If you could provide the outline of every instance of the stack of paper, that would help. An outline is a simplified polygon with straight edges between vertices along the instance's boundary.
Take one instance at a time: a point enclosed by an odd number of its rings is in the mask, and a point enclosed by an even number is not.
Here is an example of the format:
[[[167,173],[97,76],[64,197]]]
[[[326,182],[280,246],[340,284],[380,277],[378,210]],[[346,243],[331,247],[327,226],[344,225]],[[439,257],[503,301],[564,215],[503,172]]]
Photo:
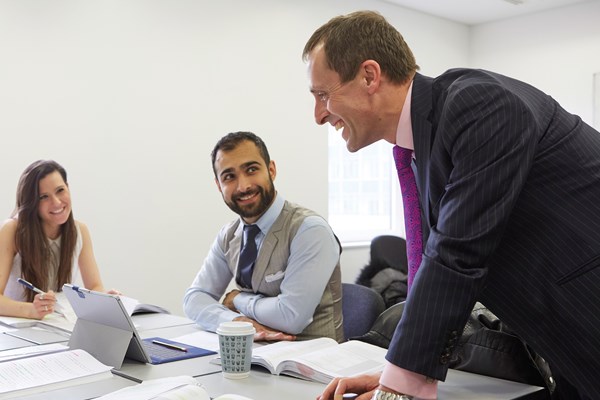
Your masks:
[[[73,350],[19,359],[9,362],[0,363],[0,398],[7,399],[81,384],[112,377],[111,371],[112,367],[104,365],[83,350]]]

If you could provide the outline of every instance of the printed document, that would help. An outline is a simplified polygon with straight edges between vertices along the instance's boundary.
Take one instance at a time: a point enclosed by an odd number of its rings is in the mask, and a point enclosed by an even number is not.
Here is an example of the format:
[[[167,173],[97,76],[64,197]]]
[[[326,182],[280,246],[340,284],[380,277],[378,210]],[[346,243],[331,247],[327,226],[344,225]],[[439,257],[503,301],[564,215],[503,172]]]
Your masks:
[[[75,385],[112,377],[110,370],[113,368],[101,363],[84,350],[78,349],[19,359],[9,362],[0,363],[0,398],[7,399]]]

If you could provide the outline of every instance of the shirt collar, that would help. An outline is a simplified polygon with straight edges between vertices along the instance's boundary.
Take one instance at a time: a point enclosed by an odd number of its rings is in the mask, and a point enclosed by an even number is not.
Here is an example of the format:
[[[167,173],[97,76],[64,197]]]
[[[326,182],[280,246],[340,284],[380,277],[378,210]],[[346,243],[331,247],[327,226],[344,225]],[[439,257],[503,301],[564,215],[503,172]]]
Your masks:
[[[281,212],[284,206],[285,200],[277,191],[274,201],[267,210],[254,224],[258,226],[264,235],[268,232]],[[242,229],[245,224],[243,220],[240,218]]]
[[[397,129],[396,136],[396,144],[401,147],[413,150],[414,152],[414,146],[412,126],[411,113],[411,103],[413,83],[415,81],[411,81],[411,83],[408,89],[407,93],[401,113]]]

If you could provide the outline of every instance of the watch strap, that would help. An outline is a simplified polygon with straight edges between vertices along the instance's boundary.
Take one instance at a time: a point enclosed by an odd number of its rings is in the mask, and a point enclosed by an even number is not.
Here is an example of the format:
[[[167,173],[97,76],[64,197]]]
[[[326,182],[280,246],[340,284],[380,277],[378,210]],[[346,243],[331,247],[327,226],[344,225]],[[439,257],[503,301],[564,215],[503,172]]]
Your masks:
[[[413,400],[413,397],[408,395],[402,394],[393,393],[384,391],[380,389],[377,389],[374,393],[372,399],[373,400]]]

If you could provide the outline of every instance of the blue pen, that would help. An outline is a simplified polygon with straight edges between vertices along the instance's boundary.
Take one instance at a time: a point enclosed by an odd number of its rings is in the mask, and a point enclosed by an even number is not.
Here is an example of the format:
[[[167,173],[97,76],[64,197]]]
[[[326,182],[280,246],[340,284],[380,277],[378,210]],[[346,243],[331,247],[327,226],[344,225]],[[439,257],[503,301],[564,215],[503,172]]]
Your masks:
[[[41,295],[45,294],[46,293],[29,282],[21,278],[18,278],[17,281],[24,286],[29,289]],[[61,315],[65,316],[65,314],[59,310],[62,310],[62,306],[57,302],[55,306],[55,312]]]
[[[42,291],[42,290],[34,286],[34,285],[27,281],[21,278],[18,278],[17,281],[24,286],[29,289],[37,293],[42,295],[46,293]]]

